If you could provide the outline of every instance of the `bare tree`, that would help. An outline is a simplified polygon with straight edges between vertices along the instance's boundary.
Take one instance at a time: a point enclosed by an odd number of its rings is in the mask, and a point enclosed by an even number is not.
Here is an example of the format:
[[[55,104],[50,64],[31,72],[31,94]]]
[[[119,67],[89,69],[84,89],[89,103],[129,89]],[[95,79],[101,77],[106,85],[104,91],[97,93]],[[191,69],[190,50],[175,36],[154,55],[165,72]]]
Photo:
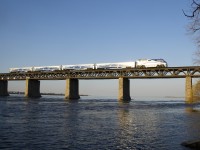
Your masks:
[[[191,7],[191,12],[186,14],[184,10],[183,11],[184,15],[190,19],[191,19],[192,22],[191,22],[189,30],[190,28],[191,32],[195,33],[199,31],[200,29],[200,4],[199,0],[192,0]]]
[[[197,49],[194,54],[193,63],[196,65],[200,65],[200,49]],[[200,47],[199,45],[198,47]]]
[[[190,20],[190,22],[188,26],[188,32],[194,35],[195,39],[195,43],[197,44],[197,49],[194,54],[194,58],[193,60],[194,64],[199,65],[200,65],[200,0],[191,0],[191,8],[190,8],[191,10],[187,13],[183,10],[184,15]]]
[[[183,12],[184,14],[190,21],[188,28],[188,32],[192,34],[195,38],[195,42],[197,46],[197,49],[194,54],[193,63],[197,65],[200,65],[200,0],[191,0],[191,6],[190,11],[186,13],[183,9]],[[200,101],[200,80],[198,80],[193,87],[193,101],[198,102]]]

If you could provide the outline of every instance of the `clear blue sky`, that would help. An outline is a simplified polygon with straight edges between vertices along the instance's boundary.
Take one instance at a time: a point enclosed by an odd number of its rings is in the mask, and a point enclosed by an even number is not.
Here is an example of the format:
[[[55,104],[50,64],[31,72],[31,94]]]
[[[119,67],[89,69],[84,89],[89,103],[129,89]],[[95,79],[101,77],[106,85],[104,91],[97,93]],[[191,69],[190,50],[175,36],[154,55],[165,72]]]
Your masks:
[[[189,11],[190,0],[90,0],[0,0],[0,72],[8,72],[8,68],[13,67],[38,66],[50,65],[95,63],[102,62],[118,62],[135,60],[141,58],[162,58],[166,60],[169,66],[187,66],[192,65],[193,54],[196,48],[191,36],[188,36],[186,30],[189,20],[182,14],[182,9]],[[174,79],[172,80],[131,80],[131,95],[142,96],[166,96],[170,95],[179,96],[184,96],[185,79]],[[118,80],[98,80],[84,81],[80,80],[80,93],[94,95],[113,95],[117,97],[118,84]],[[41,81],[41,92],[64,92],[65,88],[65,81]],[[15,90],[24,91],[25,86],[24,82],[18,81],[13,82],[9,82],[9,90]]]

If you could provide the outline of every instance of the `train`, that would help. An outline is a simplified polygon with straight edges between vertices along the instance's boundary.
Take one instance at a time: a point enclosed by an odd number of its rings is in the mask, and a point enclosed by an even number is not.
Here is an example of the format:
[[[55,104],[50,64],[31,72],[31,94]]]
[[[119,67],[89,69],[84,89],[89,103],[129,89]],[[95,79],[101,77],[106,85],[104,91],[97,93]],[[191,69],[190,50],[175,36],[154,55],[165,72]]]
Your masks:
[[[9,68],[9,72],[12,73],[18,73],[35,72],[48,72],[66,70],[78,70],[101,69],[116,69],[135,68],[146,68],[159,67],[159,68],[168,66],[167,62],[163,59],[137,59],[139,60],[129,62],[125,62],[109,63],[102,63],[86,64],[68,65],[49,66],[30,67],[14,68]]]

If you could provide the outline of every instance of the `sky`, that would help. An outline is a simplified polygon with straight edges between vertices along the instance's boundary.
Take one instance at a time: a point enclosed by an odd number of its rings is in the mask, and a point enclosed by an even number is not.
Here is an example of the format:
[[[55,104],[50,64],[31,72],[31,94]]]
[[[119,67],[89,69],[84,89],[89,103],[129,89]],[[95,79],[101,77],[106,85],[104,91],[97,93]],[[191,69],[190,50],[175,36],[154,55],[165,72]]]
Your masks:
[[[187,28],[189,21],[183,14],[182,10],[189,11],[190,5],[190,0],[95,0],[0,0],[0,72],[4,73],[9,72],[9,68],[18,67],[61,65],[74,64],[101,63],[113,62],[134,61],[141,58],[163,58],[168,62],[168,66],[189,66],[193,65],[194,53],[196,49],[195,43],[192,36],[187,34]],[[138,96],[184,96],[185,88],[185,79],[130,79],[131,92],[131,97]],[[118,96],[118,80],[79,80],[79,93],[97,96]],[[64,93],[65,89],[65,81],[41,81],[41,92],[49,92]],[[11,91],[25,91],[25,81],[9,81],[8,89]]]

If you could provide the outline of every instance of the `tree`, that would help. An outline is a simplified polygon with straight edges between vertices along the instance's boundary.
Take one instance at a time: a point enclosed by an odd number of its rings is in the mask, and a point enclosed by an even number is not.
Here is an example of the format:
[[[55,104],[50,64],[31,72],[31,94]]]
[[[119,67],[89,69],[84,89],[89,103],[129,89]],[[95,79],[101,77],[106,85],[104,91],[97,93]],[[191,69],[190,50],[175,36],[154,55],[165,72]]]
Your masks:
[[[183,10],[184,15],[188,18],[189,18],[190,22],[188,28],[189,33],[193,34],[195,38],[195,41],[197,45],[197,50],[195,51],[193,60],[194,64],[199,65],[200,65],[200,0],[191,0],[191,9],[189,13],[187,13]],[[195,102],[200,101],[200,80],[198,80],[193,87],[193,99]]]
[[[191,24],[189,29],[194,33],[198,32],[200,29],[200,4],[199,0],[192,0],[191,7],[192,10],[191,11],[189,14],[186,14],[185,11],[183,11],[184,15],[192,20]]]
[[[190,22],[188,26],[188,32],[194,35],[196,44],[197,44],[197,49],[195,53],[194,54],[195,56],[193,60],[194,64],[199,65],[200,65],[200,0],[192,0],[191,3],[191,8],[190,12],[187,13],[183,10],[184,15],[188,18],[189,18]]]

